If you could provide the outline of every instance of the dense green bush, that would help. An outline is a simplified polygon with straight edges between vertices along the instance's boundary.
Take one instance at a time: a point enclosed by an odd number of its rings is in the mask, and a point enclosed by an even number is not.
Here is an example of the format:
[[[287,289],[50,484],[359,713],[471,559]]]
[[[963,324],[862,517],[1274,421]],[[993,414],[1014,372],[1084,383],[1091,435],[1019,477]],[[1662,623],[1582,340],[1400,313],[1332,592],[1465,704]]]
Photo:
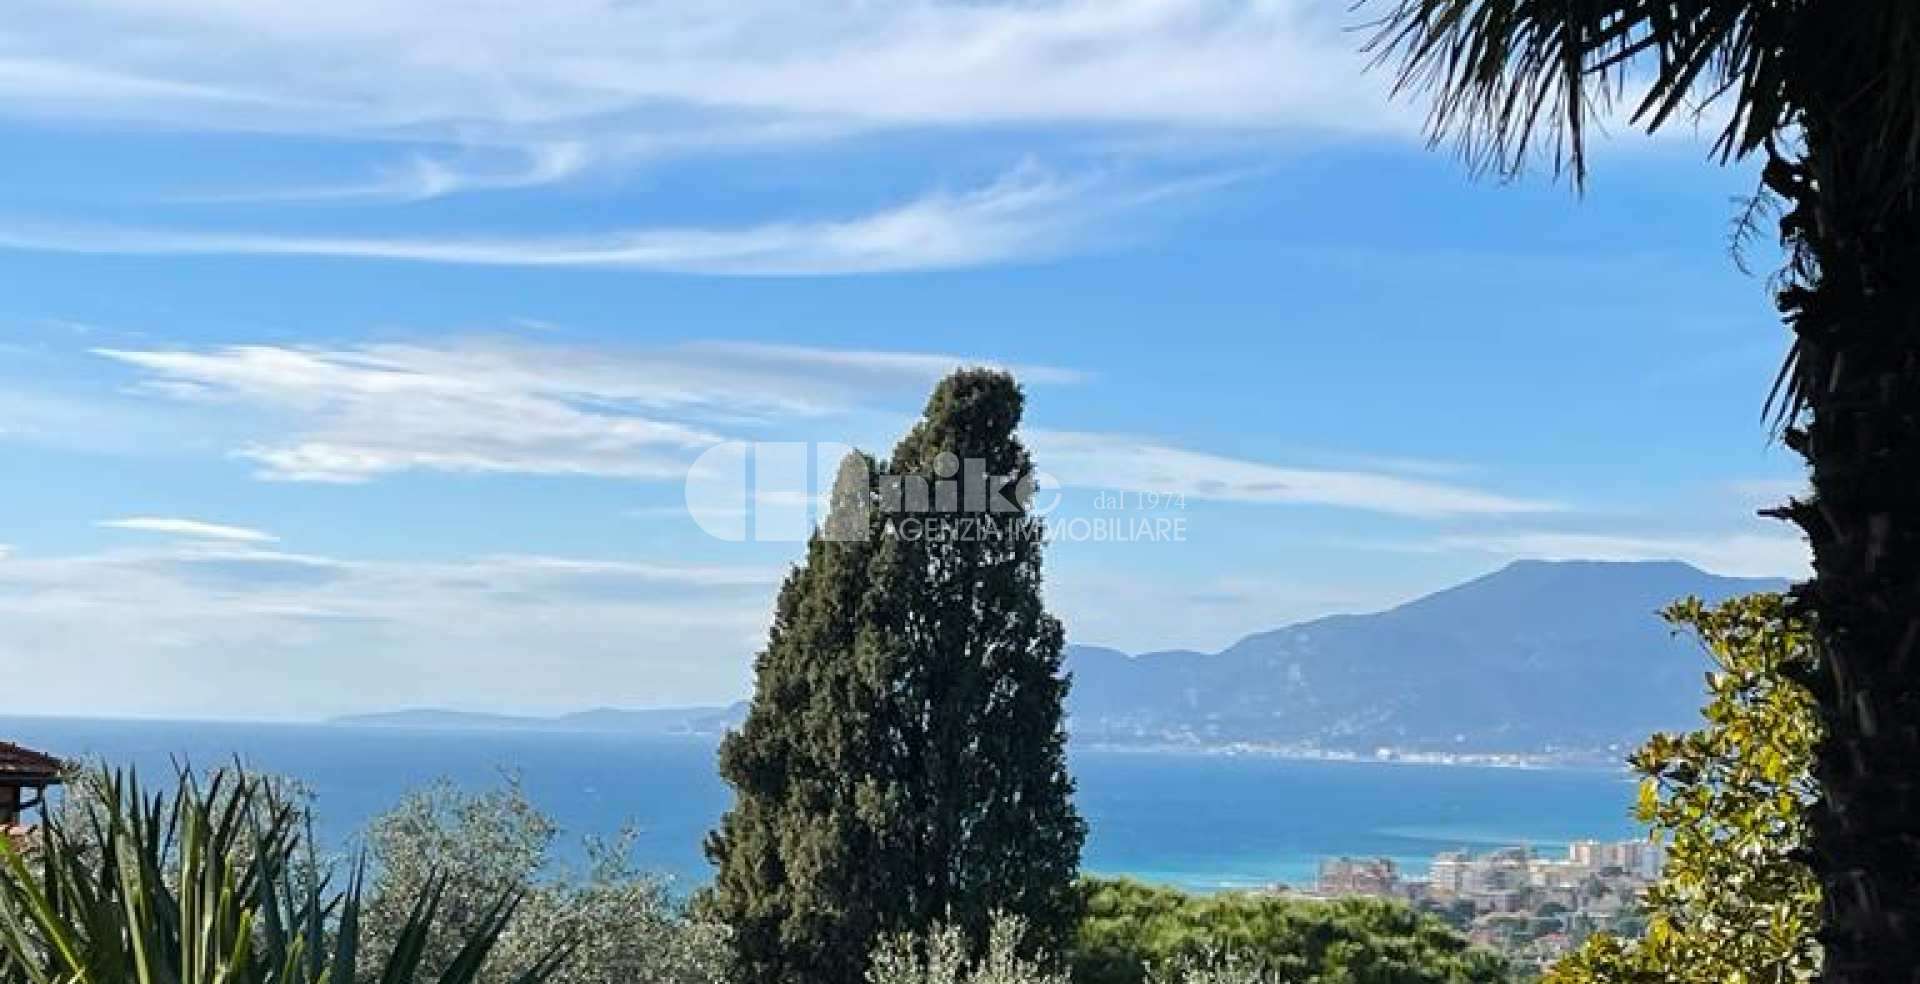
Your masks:
[[[1232,979],[1247,980],[1261,974],[1283,981],[1322,984],[1412,984],[1505,981],[1507,962],[1496,953],[1472,946],[1439,921],[1395,902],[1361,898],[1321,901],[1239,893],[1204,896],[1122,880],[1091,879],[1083,882],[1085,913],[1071,957],[1074,984],[1143,984],[1168,967],[1188,967],[1196,977],[1212,980],[1230,970]]]
[[[1071,975],[1055,968],[1045,954],[1033,957],[1024,955],[1027,925],[1017,918],[998,916],[993,919],[985,948],[977,954],[961,929],[946,923],[921,936],[896,936],[883,941],[872,956],[865,984],[1073,984]],[[1156,966],[1149,975],[1149,984],[1297,984],[1273,971],[1261,969],[1257,961],[1233,954],[1216,954],[1201,958],[1181,958]]]
[[[505,926],[497,950],[508,958],[496,966],[512,967],[515,959],[569,945],[574,956],[555,976],[552,984],[721,984],[728,962],[724,929],[685,918],[661,879],[635,871],[629,862],[629,832],[610,842],[587,841],[584,871],[559,865],[553,855],[558,826],[526,798],[516,781],[476,794],[442,783],[411,793],[393,810],[371,821],[366,836],[374,873],[368,899],[368,936],[384,946],[409,900],[436,877],[446,888],[439,930],[427,937],[423,966],[436,971],[450,964],[469,925],[484,916],[486,900],[508,891],[523,900],[514,919]],[[476,984],[513,984],[500,970],[483,971]]]
[[[975,956],[976,948],[960,928],[949,923],[938,926],[921,936],[903,935],[886,938],[875,948],[866,975],[867,984],[1070,984],[1065,974],[1048,968],[1045,956],[1029,958],[1021,952],[1028,933],[1025,923],[1014,917],[994,916],[984,950]]]
[[[1808,809],[1819,793],[1811,768],[1820,727],[1812,695],[1797,681],[1815,664],[1814,637],[1783,595],[1762,593],[1729,600],[1711,608],[1692,598],[1667,610],[1668,622],[1694,632],[1715,662],[1701,729],[1683,734],[1656,734],[1630,760],[1643,779],[1637,815],[1669,842],[1667,865],[1645,899],[1648,916],[1645,936],[1597,935],[1552,969],[1553,984],[1719,984],[1726,981],[1779,983],[1813,980],[1819,970],[1820,888],[1803,858],[1810,834]]]
[[[336,891],[309,857],[303,810],[279,796],[271,784],[233,769],[202,784],[183,772],[171,796],[145,795],[131,776],[101,772],[81,784],[86,806],[59,813],[25,843],[0,837],[0,984],[336,984],[362,979],[388,984],[473,984],[495,967],[490,979],[535,984],[548,978],[563,960],[567,946],[525,951],[505,968],[496,947],[524,897],[509,888],[475,900],[472,916],[446,938],[451,954],[431,972],[422,965],[423,942],[442,929],[448,882],[431,872],[395,907],[377,944],[369,939],[358,870]]]

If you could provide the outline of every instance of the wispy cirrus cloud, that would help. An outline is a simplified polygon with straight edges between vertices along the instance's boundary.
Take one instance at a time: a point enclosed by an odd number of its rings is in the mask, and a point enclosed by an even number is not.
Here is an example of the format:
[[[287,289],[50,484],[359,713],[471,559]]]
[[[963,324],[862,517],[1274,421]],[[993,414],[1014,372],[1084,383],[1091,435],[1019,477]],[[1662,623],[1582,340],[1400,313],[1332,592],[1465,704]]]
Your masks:
[[[255,5],[219,0],[28,0],[8,33],[16,72],[0,71],[0,112],[33,112],[51,101],[89,115],[187,126],[361,133],[539,135],[564,127],[627,134],[670,126],[686,130],[785,120],[842,120],[866,126],[991,125],[1026,122],[1176,125],[1245,129],[1288,125],[1375,132],[1404,125],[1380,95],[1385,79],[1363,80],[1347,8],[1298,0],[1050,0],[1043,2],[778,3],[773,0],[683,4],[644,0],[560,0],[530,18],[524,8],[488,0],[433,0],[404,4],[341,0],[324,5]]]
[[[794,220],[735,227],[670,227],[623,230],[594,235],[561,237],[526,234],[507,236],[365,237],[128,228],[19,221],[0,231],[0,249],[115,255],[217,255],[343,258],[486,266],[598,268],[719,275],[824,276],[963,268],[1052,257],[1076,248],[1113,218],[1237,178],[1235,174],[1217,174],[1145,184],[1119,183],[1095,177],[1063,178],[1033,166],[1019,167],[986,186],[960,192],[936,192],[897,206],[847,218]]]
[[[1046,385],[1085,383],[1089,377],[1085,371],[1073,368],[1045,365],[1025,365],[1007,366],[984,360],[941,353],[840,349],[783,344],[713,341],[689,343],[684,349],[697,353],[710,353],[727,359],[737,365],[789,366],[840,374],[874,377],[937,379],[961,365],[981,365],[1009,369],[1023,382]]]
[[[13,100],[10,112],[30,116],[141,116],[170,119],[213,110],[247,114],[289,108],[278,96],[180,78],[169,78],[95,64],[53,45],[36,55],[0,53],[0,90]]]
[[[457,157],[421,152],[409,154],[397,163],[381,167],[371,177],[329,184],[269,187],[175,196],[177,202],[211,204],[418,202],[468,192],[534,188],[563,181],[587,169],[594,155],[585,143],[571,140],[537,144],[487,154],[473,149]]]
[[[183,543],[160,549],[118,549],[91,553],[16,555],[0,565],[0,676],[17,678],[47,664],[64,668],[36,692],[37,707],[47,712],[302,717],[425,703],[556,711],[612,702],[632,706],[720,701],[740,693],[781,569],[543,556],[498,555],[436,561],[365,561],[264,550],[242,543]],[[524,673],[528,658],[538,658],[541,673]],[[251,695],[243,708],[231,702],[236,692]]]
[[[170,535],[198,539],[260,544],[276,542],[278,538],[270,533],[250,528],[172,517],[129,517],[99,521],[96,525],[103,528]]]
[[[103,356],[149,371],[161,394],[174,399],[233,401],[276,412],[295,433],[291,439],[268,437],[235,453],[260,465],[260,477],[289,481],[356,482],[407,470],[488,473],[572,474],[662,478],[682,474],[686,452],[721,440],[719,433],[667,419],[649,410],[674,403],[675,394],[647,383],[624,384],[590,368],[568,376],[542,377],[541,368],[555,368],[565,357],[519,362],[504,348],[451,351],[395,346],[333,351],[244,345],[216,351],[100,351]]]
[[[241,346],[203,350],[100,350],[98,354],[142,371],[134,391],[173,401],[238,403],[262,411],[273,427],[233,453],[257,464],[261,478],[286,481],[362,482],[408,471],[596,476],[681,481],[700,451],[726,440],[766,440],[773,420],[814,419],[818,431],[798,437],[845,443],[880,419],[909,413],[932,383],[957,367],[992,363],[955,354],[825,348],[763,343],[705,342],[650,349],[588,348],[471,338],[428,344],[325,347]],[[1046,470],[1072,487],[1176,492],[1199,499],[1252,504],[1327,506],[1418,518],[1544,513],[1563,508],[1552,502],[1498,493],[1432,475],[1385,467],[1319,468],[1264,462],[1181,448],[1149,437],[1029,428],[1027,437]],[[1028,385],[1068,385],[1085,381],[1084,372],[1055,365],[1006,365]]]
[[[1198,499],[1254,504],[1328,506],[1423,518],[1556,512],[1565,507],[1549,501],[1510,496],[1426,477],[1407,476],[1379,470],[1292,467],[1180,448],[1148,438],[1123,435],[1042,430],[1027,435],[1045,469],[1067,486],[1174,493]]]
[[[948,354],[824,349],[744,343],[712,343],[649,349],[586,348],[467,338],[438,344],[327,347],[239,346],[206,350],[98,350],[99,355],[142,371],[135,389],[169,401],[235,403],[261,411],[271,429],[234,453],[259,465],[259,477],[287,481],[357,483],[406,471],[577,475],[680,480],[698,451],[773,418],[818,417],[871,406],[875,400],[916,399],[939,376],[978,360]],[[1079,374],[1056,366],[1014,367],[1029,383],[1073,383]]]
[[[1035,147],[1063,161],[1181,162],[1189,168],[1256,157],[1193,149],[1250,141],[1263,152],[1307,133],[1410,135],[1413,115],[1384,98],[1384,79],[1363,78],[1349,15],[1308,0],[992,0],[918,0],[896,5],[833,0],[797,5],[758,0],[732,4],[565,0],[534,17],[494,0],[424,0],[406,5],[344,0],[321,12],[255,9],[225,0],[27,0],[0,47],[0,114],[155,130],[227,131],[255,141],[293,134],[288,184],[234,187],[233,170],[207,162],[208,176],[174,167],[165,180],[196,185],[145,190],[168,207],[228,204],[256,219],[243,232],[193,213],[174,223],[133,228],[11,217],[2,245],[17,249],[126,255],[252,255],[742,275],[833,275],[955,269],[1045,259],[1113,241],[1118,222],[1168,194],[1204,194],[1223,178],[1145,182],[1020,170],[980,188],[944,188],[945,174],[923,174],[924,194],[861,213],[771,215],[739,226],[689,222],[564,233],[522,213],[515,228],[455,231],[382,223],[376,232],[316,234],[284,223],[286,206],[322,203],[371,206],[416,203],[468,192],[538,189],[590,173],[626,173],[664,156],[850,150],[889,134],[962,133],[1000,147],[1005,159]]]

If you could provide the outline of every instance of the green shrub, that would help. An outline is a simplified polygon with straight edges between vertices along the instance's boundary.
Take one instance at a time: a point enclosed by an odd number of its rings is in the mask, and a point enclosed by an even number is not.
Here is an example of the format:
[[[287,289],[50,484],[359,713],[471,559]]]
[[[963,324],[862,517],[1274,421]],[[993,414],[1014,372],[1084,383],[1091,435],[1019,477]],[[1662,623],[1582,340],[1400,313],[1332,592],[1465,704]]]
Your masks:
[[[961,930],[948,923],[923,936],[895,936],[884,941],[873,954],[866,977],[867,984],[1073,984],[1070,975],[1049,968],[1050,961],[1044,953],[1031,959],[1022,955],[1028,933],[1024,922],[1014,917],[995,916],[984,950],[976,956]],[[1180,959],[1153,970],[1150,984],[1293,984],[1274,972],[1262,970],[1253,961],[1233,954],[1196,959]]]
[[[89,808],[58,813],[25,845],[0,838],[0,984],[339,984],[363,978],[386,984],[473,984],[494,961],[496,944],[524,898],[508,890],[487,898],[457,938],[447,966],[430,976],[421,964],[424,944],[441,922],[448,882],[428,876],[393,919],[389,946],[364,947],[363,877],[358,869],[334,892],[308,853],[304,813],[265,781],[233,769],[216,775],[204,786],[183,771],[172,796],[145,795],[133,775],[101,772],[88,780]],[[507,974],[517,984],[545,982],[564,961],[565,946],[527,954]]]
[[[523,900],[515,919],[504,928],[498,951],[519,959],[571,944],[575,957],[555,975],[552,984],[720,984],[729,962],[723,928],[686,919],[661,880],[634,870],[629,861],[630,830],[611,842],[587,841],[587,869],[573,872],[556,864],[552,854],[558,826],[526,798],[516,781],[500,788],[471,794],[443,782],[409,794],[396,808],[372,820],[366,834],[373,872],[367,907],[371,939],[390,944],[388,929],[422,887],[437,878],[445,884],[443,918],[427,941],[423,966],[436,970],[447,965],[458,951],[458,941],[486,911],[486,899],[512,892]],[[512,959],[484,970],[477,984],[509,984]]]
[[[1807,624],[1790,612],[1785,595],[1764,593],[1731,599],[1711,608],[1692,598],[1667,610],[1667,621],[1696,635],[1715,662],[1701,729],[1682,734],[1656,734],[1630,758],[1643,780],[1636,815],[1669,843],[1665,868],[1643,902],[1648,913],[1643,937],[1623,932],[1596,936],[1551,969],[1552,984],[1719,984],[1725,980],[1774,984],[1814,980],[1819,970],[1820,890],[1803,857],[1810,834],[1808,808],[1820,793],[1811,770],[1821,727],[1812,696],[1800,682],[1815,666],[1815,642]]]
[[[1021,951],[1028,935],[1026,924],[1015,917],[995,916],[983,951],[976,956],[962,929],[950,924],[940,925],[923,936],[903,935],[885,938],[872,955],[866,977],[867,984],[1070,984],[1064,974],[1045,968],[1046,957],[1026,958]]]
[[[1505,981],[1508,969],[1503,957],[1469,944],[1440,921],[1395,902],[1360,898],[1314,901],[1244,893],[1197,895],[1125,880],[1084,880],[1085,913],[1070,960],[1074,984],[1145,984],[1178,972],[1204,981],[1269,979],[1326,984],[1412,984]]]

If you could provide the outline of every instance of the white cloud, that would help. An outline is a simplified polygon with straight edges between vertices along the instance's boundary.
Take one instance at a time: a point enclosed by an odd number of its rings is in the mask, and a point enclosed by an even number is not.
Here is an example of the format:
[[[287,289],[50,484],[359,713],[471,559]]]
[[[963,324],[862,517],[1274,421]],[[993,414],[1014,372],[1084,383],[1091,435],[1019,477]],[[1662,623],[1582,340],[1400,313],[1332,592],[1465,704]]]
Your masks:
[[[1198,499],[1245,503],[1330,506],[1425,518],[1470,515],[1495,515],[1549,512],[1562,508],[1554,503],[1503,495],[1424,478],[1406,477],[1382,471],[1317,469],[1281,466],[1168,446],[1150,439],[1121,435],[1040,430],[1027,435],[1042,470],[1070,487],[1175,493]]]
[[[251,113],[274,108],[278,103],[272,98],[216,85],[148,76],[97,65],[88,65],[69,57],[73,52],[49,51],[43,58],[0,54],[0,90],[16,101],[11,108],[14,113],[56,115],[130,114],[165,119],[184,119],[196,112],[215,111]]]
[[[256,4],[224,0],[27,0],[9,26],[9,61],[0,62],[0,106],[13,113],[59,111],[172,125],[341,132],[543,134],[562,127],[627,135],[665,127],[694,130],[786,121],[842,121],[861,126],[989,125],[1016,122],[1084,122],[1246,128],[1309,126],[1347,132],[1405,128],[1381,96],[1386,79],[1362,76],[1355,17],[1346,7],[1301,0],[1063,0],[984,3],[736,0],[727,3],[612,0],[557,0],[534,15],[503,0],[338,0],[325,4]]]
[[[645,379],[624,383],[605,373],[575,365],[571,375],[545,376],[542,371],[563,368],[574,356],[520,358],[506,348],[437,349],[385,346],[335,351],[252,346],[206,352],[105,350],[102,355],[149,370],[160,383],[192,388],[162,390],[167,396],[239,401],[282,413],[297,435],[291,439],[270,439],[238,452],[262,465],[262,477],[296,481],[355,482],[405,470],[579,474],[661,478],[684,474],[686,452],[721,440],[717,433],[648,415],[645,410],[670,403],[673,394],[658,392]]]
[[[593,157],[587,145],[579,141],[562,141],[509,149],[509,162],[452,158],[418,152],[405,157],[398,165],[382,168],[370,179],[326,185],[267,188],[177,197],[182,202],[239,204],[285,202],[423,201],[460,193],[489,190],[532,188],[563,181],[587,169]],[[464,158],[501,156],[468,151]]]
[[[943,376],[964,365],[1008,369],[1025,384],[1072,384],[1086,381],[1088,375],[1081,370],[1045,365],[1013,365],[949,354],[864,350],[832,349],[792,345],[717,341],[690,343],[687,350],[713,353],[739,362],[813,367],[874,377],[904,377],[931,380]]]
[[[1070,250],[1111,216],[1232,179],[1235,175],[1214,175],[1147,186],[1123,186],[1093,178],[1063,179],[1031,165],[1020,167],[987,185],[967,192],[937,192],[894,207],[844,219],[779,222],[731,228],[648,228],[577,237],[338,237],[125,228],[15,222],[0,232],[0,247],[22,250],[120,255],[250,255],[349,258],[488,266],[605,268],[719,275],[842,275],[959,268],[1050,257]]]
[[[1579,559],[1617,561],[1679,560],[1722,575],[1757,577],[1805,577],[1810,571],[1809,551],[1804,541],[1792,536],[1733,533],[1722,535],[1622,535],[1576,532],[1519,532],[1494,534],[1446,536],[1423,545],[1419,549],[1477,551],[1506,557],[1557,560]]]
[[[408,470],[604,476],[680,480],[698,451],[728,438],[723,428],[847,412],[883,400],[923,398],[926,386],[969,359],[949,355],[829,350],[782,346],[712,344],[658,349],[592,349],[467,339],[438,345],[373,345],[346,348],[243,346],[201,351],[101,350],[100,354],[144,371],[140,388],[164,400],[246,404],[272,429],[236,453],[259,464],[265,479],[354,483]],[[1031,382],[1070,381],[1078,375],[1066,369],[1039,366],[1016,369]]]
[[[365,562],[264,551],[240,545],[204,544],[59,556],[19,556],[0,565],[0,673],[12,678],[52,664],[63,668],[35,691],[36,706],[45,712],[296,717],[431,703],[551,711],[613,703],[637,706],[728,700],[744,692],[752,652],[759,645],[781,569],[502,555],[451,561]]]
[[[190,519],[154,517],[131,517],[100,521],[97,525],[102,527],[130,531],[147,532],[194,538],[246,543],[265,543],[276,542],[278,538],[266,532],[242,527],[204,522]]]
[[[584,348],[471,339],[434,344],[357,346],[348,348],[245,346],[196,351],[100,350],[100,354],[144,371],[137,389],[171,401],[244,404],[271,428],[235,452],[257,463],[264,479],[355,483],[405,471],[581,475],[679,481],[700,451],[727,439],[766,440],[773,422],[815,418],[821,431],[787,437],[849,443],[878,415],[916,406],[936,379],[975,360],[952,354],[814,348],[763,343],[709,342],[654,349]],[[1424,518],[1545,512],[1560,508],[1553,503],[1495,493],[1421,474],[1402,475],[1387,467],[1334,469],[1291,467],[1189,450],[1141,437],[1028,429],[1027,437],[1045,471],[1072,487],[1179,492],[1200,500],[1330,506]],[[1009,366],[1028,385],[1071,384],[1086,378],[1078,370],[1053,366]]]
[[[1309,132],[1410,135],[1415,114],[1385,98],[1385,78],[1363,75],[1351,14],[1308,0],[913,0],[893,5],[841,0],[667,3],[662,0],[559,0],[534,15],[500,0],[334,0],[323,12],[221,0],[23,0],[0,43],[0,116],[82,120],[95,126],[298,135],[299,181],[280,187],[144,188],[173,204],[408,203],[466,192],[543,187],[588,173],[626,171],[662,156],[838,146],[892,132],[959,131],[1020,142],[1045,129],[1044,149],[1077,161],[1219,161],[1228,143],[1266,150]],[[268,255],[746,275],[834,275],[962,268],[1048,258],[1112,239],[1095,228],[1118,213],[1217,184],[1218,178],[1143,187],[1109,178],[1061,178],[1022,169],[984,187],[932,190],[864,213],[770,215],[738,227],[688,223],[556,233],[552,227],[421,233],[416,226],[318,234],[284,225],[131,228],[8,219],[0,244],[18,249],[133,255]]]
[[[487,560],[494,568],[536,575],[586,575],[630,578],[643,582],[679,583],[705,587],[764,587],[778,584],[782,575],[778,569],[728,566],[665,565],[639,562],[568,558],[537,555],[510,555]]]
[[[1046,592],[1048,607],[1064,619],[1071,643],[1109,647],[1136,654],[1175,648],[1214,653],[1251,634],[1330,614],[1378,610],[1400,600],[1399,586],[1377,575],[1365,584],[1341,583],[1337,576],[1321,570],[1305,576],[1286,570],[1284,565],[1263,565],[1257,575],[1203,570],[1178,578],[1144,577],[1111,564],[1063,564],[1069,544],[1051,547]]]

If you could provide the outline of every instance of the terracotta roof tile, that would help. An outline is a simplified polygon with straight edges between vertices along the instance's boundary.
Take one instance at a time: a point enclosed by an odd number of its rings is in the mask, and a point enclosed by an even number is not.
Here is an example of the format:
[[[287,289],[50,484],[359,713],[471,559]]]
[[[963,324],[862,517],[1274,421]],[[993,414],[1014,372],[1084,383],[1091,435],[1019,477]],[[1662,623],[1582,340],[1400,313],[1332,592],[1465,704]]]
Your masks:
[[[56,779],[64,769],[64,764],[56,758],[9,742],[0,741],[0,778]]]

